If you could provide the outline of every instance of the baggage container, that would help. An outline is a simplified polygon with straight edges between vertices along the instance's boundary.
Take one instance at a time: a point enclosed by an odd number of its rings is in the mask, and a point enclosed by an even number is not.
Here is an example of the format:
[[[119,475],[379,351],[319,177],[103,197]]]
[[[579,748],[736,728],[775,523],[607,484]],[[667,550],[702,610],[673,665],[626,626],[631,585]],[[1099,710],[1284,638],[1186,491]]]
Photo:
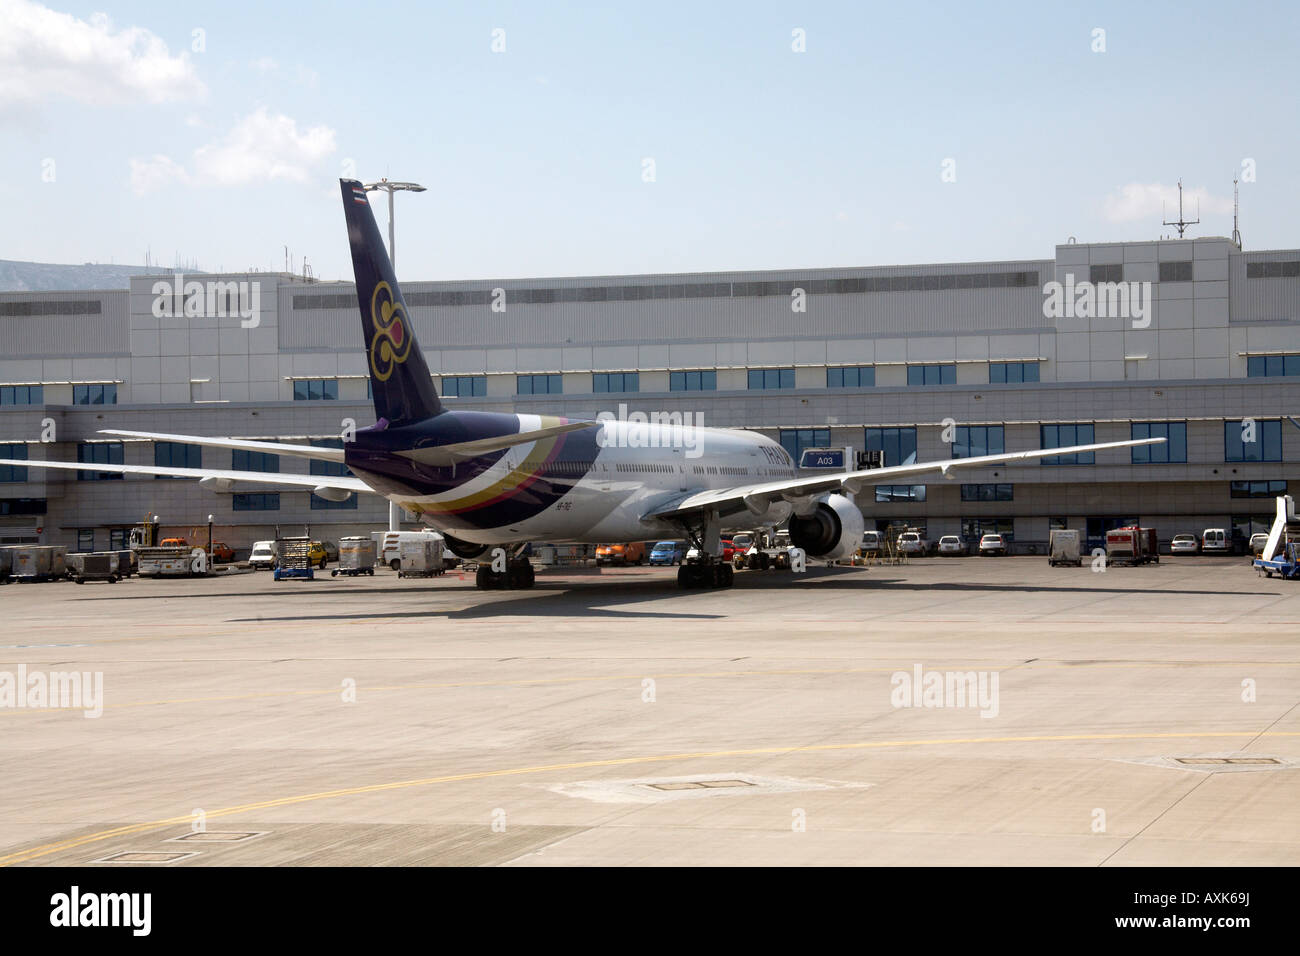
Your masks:
[[[331,576],[343,575],[352,576],[363,574],[373,576],[377,554],[376,542],[371,537],[342,537],[339,542],[339,555],[337,567],[331,571]]]
[[[1076,566],[1081,566],[1082,560],[1080,549],[1080,531],[1072,529],[1052,529],[1049,533],[1049,566],[1055,566],[1069,564]]]

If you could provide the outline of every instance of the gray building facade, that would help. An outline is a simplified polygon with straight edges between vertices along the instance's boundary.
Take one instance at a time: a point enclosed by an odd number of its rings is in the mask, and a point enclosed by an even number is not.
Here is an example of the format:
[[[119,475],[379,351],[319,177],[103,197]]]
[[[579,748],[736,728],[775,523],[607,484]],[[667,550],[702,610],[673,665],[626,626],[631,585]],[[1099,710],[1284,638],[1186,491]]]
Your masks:
[[[1173,241],[1060,245],[1048,260],[704,274],[403,283],[404,294],[430,368],[448,405],[593,418],[602,412],[692,412],[706,425],[752,428],[779,439],[794,453],[812,445],[882,450],[887,464],[1153,436],[1170,438],[1155,450],[1100,452],[1090,461],[998,466],[904,486],[883,485],[858,499],[869,523],[922,525],[930,536],[998,531],[1013,535],[1017,550],[1041,549],[1052,526],[1078,527],[1094,543],[1107,527],[1137,519],[1162,535],[1228,526],[1244,537],[1268,526],[1275,494],[1297,491],[1300,422],[1300,250],[1243,251],[1225,237]],[[0,293],[0,457],[86,461],[86,473],[0,467],[0,541],[41,540],[85,549],[110,547],[149,512],[160,515],[166,532],[188,534],[213,516],[217,537],[240,549],[280,530],[332,538],[386,527],[387,503],[370,496],[337,504],[266,484],[212,494],[191,480],[96,476],[95,461],[303,472],[326,465],[142,441],[108,441],[100,428],[320,442],[373,420],[353,286],[275,274],[185,276],[178,296],[175,275],[133,277],[129,291]]]

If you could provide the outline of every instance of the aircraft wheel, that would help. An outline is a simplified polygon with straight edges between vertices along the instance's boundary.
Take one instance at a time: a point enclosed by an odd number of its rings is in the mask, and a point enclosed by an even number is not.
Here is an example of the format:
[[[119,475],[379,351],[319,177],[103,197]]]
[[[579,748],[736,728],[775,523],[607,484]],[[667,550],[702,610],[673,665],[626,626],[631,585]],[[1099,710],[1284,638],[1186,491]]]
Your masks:
[[[395,559],[390,560],[389,565],[390,569],[394,571],[398,571],[401,567],[401,563],[399,559],[393,558]]]

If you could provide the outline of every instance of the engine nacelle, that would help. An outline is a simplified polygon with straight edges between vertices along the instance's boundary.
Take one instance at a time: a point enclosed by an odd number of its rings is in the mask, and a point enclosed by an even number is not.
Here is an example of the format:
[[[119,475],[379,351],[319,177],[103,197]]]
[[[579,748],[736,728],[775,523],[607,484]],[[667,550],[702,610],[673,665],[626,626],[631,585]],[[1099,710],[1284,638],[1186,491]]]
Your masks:
[[[818,503],[810,514],[803,516],[796,514],[789,519],[789,530],[791,544],[804,550],[808,555],[829,560],[843,560],[852,556],[860,548],[865,524],[863,514],[854,502],[842,495],[834,494]]]
[[[479,557],[488,550],[488,545],[481,545],[468,542],[455,538],[443,532],[445,547],[458,557],[464,560],[471,560]]]

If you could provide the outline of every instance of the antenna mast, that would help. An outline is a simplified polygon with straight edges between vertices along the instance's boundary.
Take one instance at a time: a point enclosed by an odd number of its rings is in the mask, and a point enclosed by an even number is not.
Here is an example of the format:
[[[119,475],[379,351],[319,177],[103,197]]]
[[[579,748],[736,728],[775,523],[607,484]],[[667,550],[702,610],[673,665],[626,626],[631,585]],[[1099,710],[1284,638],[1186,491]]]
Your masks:
[[[1178,230],[1180,240],[1184,237],[1184,233],[1187,226],[1199,224],[1199,199],[1198,197],[1197,219],[1193,221],[1188,221],[1183,218],[1183,185],[1181,179],[1177,183],[1179,194],[1179,217],[1177,221],[1172,221],[1164,220],[1162,224],[1175,226]]]
[[[1238,178],[1234,174],[1234,213],[1232,239],[1240,250],[1242,244],[1241,235],[1239,229],[1239,205]]]

